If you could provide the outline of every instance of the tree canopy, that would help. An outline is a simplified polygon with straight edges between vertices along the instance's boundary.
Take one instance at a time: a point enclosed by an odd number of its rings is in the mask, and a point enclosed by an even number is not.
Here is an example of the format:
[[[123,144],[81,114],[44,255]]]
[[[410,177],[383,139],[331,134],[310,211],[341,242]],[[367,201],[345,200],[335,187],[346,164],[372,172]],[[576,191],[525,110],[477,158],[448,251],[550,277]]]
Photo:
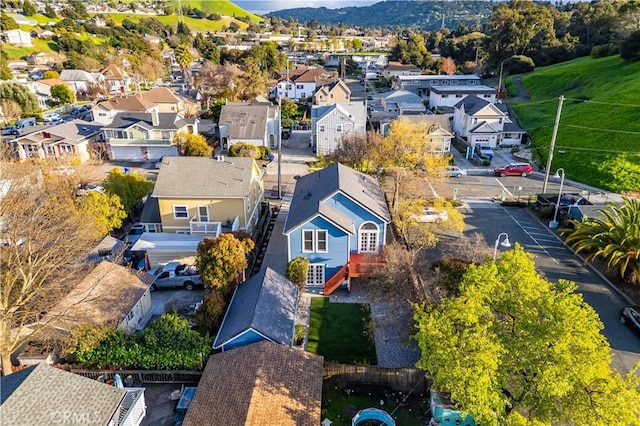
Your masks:
[[[215,288],[224,293],[228,293],[232,288],[232,284],[239,282],[241,275],[248,265],[247,255],[252,251],[256,243],[247,235],[239,235],[239,239],[232,233],[224,233],[215,238],[207,238],[198,244],[196,260],[196,265],[206,287]]]
[[[54,101],[59,104],[66,104],[73,103],[75,99],[75,96],[73,92],[70,87],[65,84],[55,84],[51,89],[51,96]]]
[[[515,248],[505,253],[494,262],[469,267],[462,279],[459,296],[447,299],[439,306],[422,305],[416,309],[414,317],[417,329],[416,338],[422,353],[417,366],[430,373],[436,388],[450,393],[452,401],[464,410],[472,413],[477,423],[485,425],[563,424],[586,425],[637,424],[640,413],[640,395],[638,391],[638,379],[634,372],[623,378],[611,369],[611,349],[601,332],[603,326],[597,314],[576,292],[575,284],[568,281],[548,282],[537,273],[530,255],[517,244]]]
[[[120,228],[124,219],[126,219],[127,215],[118,195],[107,193],[102,193],[95,191],[90,191],[85,195],[78,198],[82,214],[91,217],[95,218],[97,230],[101,236],[105,236],[113,229]]]
[[[34,93],[24,86],[20,84],[12,82],[7,82],[0,85],[0,99],[5,100],[11,100],[17,103],[21,108],[24,116],[40,116],[40,107]]]
[[[208,144],[204,136],[196,134],[192,134],[185,132],[178,132],[174,137],[174,144],[175,142],[184,156],[193,156],[208,157],[212,155],[213,148]]]
[[[120,168],[113,168],[110,172],[103,185],[108,193],[117,195],[122,203],[125,212],[129,213],[138,202],[149,193],[153,187],[153,183],[145,177],[140,174],[136,173],[125,174]]]

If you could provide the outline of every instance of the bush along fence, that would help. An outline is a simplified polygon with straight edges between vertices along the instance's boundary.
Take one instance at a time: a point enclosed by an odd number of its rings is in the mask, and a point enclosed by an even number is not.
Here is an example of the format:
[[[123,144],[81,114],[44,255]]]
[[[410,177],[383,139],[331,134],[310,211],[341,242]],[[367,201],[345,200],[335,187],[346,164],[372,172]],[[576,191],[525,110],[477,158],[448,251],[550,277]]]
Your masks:
[[[324,363],[323,374],[324,379],[331,381],[333,385],[341,389],[349,386],[353,386],[353,384],[388,387],[393,391],[407,393],[414,391],[420,393],[426,392],[428,388],[428,381],[425,376],[425,372],[418,369],[408,368],[384,368],[368,366],[362,366],[331,363]]]

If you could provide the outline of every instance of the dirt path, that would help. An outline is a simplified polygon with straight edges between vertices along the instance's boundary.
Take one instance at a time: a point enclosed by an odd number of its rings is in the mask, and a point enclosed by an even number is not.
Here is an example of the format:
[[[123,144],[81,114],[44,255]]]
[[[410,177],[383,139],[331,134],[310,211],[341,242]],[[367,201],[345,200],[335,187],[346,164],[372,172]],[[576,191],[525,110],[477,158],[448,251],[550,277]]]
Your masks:
[[[517,90],[517,95],[509,98],[509,101],[518,102],[531,100],[531,96],[529,92],[525,89],[522,83],[522,76],[517,76],[512,79],[514,85]]]

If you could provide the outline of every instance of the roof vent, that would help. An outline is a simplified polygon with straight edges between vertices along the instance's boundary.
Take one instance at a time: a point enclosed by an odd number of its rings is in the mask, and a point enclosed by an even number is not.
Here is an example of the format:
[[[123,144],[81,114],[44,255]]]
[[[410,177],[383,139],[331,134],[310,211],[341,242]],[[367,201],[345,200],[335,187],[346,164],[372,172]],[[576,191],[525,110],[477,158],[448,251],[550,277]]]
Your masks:
[[[304,199],[308,199],[311,198],[312,195],[311,190],[308,190],[304,197]]]

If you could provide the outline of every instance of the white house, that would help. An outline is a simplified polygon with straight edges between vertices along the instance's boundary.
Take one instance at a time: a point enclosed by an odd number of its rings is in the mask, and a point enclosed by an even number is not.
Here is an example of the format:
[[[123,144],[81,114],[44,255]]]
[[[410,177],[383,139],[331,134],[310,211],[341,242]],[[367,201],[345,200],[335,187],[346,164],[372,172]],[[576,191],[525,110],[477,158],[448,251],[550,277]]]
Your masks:
[[[266,146],[272,148],[277,147],[280,135],[279,130],[279,107],[268,102],[255,102],[251,103],[237,102],[227,104],[222,106],[219,121],[220,137],[223,148],[226,148],[238,142],[243,142],[258,146]]]
[[[453,129],[457,135],[466,139],[469,146],[474,146],[478,144],[488,145],[494,147],[501,145],[517,145],[521,143],[523,136],[526,132],[510,119],[505,104],[494,104],[486,100],[470,94],[454,106]]]
[[[395,61],[390,61],[385,68],[384,72],[387,77],[412,76],[417,76],[421,75],[421,69],[414,65],[408,64],[403,64],[399,62]]]
[[[366,134],[366,125],[367,115],[364,103],[356,102],[338,104],[316,105],[312,106],[311,113],[311,128],[312,132],[311,136],[312,146],[318,155],[324,155],[332,153],[340,144],[344,136],[348,134]]]
[[[454,86],[431,86],[429,93],[429,108],[452,107],[458,103],[464,98],[469,95],[474,95],[491,103],[496,103],[497,89],[495,88],[484,85],[456,85]]]
[[[78,69],[65,69],[60,72],[59,79],[73,85],[76,93],[87,92],[89,85],[104,85],[105,81],[104,76],[100,73],[92,73]]]
[[[383,108],[383,112],[388,115],[393,115],[397,117],[409,113],[416,113],[420,114],[425,112],[426,108],[422,100],[422,98],[415,94],[406,90],[397,90],[389,92],[381,94],[378,98]]]
[[[15,29],[11,30],[3,31],[2,36],[3,40],[8,44],[14,46],[31,47],[33,46],[30,32],[19,30],[21,29]]]
[[[282,73],[273,92],[276,98],[303,99],[313,96],[318,87],[327,83],[328,81],[323,68],[319,67],[297,66]]]
[[[429,98],[431,87],[464,86],[477,86],[481,85],[481,81],[478,75],[473,74],[471,75],[400,75],[395,78],[395,82],[398,88],[410,91],[422,97]]]

